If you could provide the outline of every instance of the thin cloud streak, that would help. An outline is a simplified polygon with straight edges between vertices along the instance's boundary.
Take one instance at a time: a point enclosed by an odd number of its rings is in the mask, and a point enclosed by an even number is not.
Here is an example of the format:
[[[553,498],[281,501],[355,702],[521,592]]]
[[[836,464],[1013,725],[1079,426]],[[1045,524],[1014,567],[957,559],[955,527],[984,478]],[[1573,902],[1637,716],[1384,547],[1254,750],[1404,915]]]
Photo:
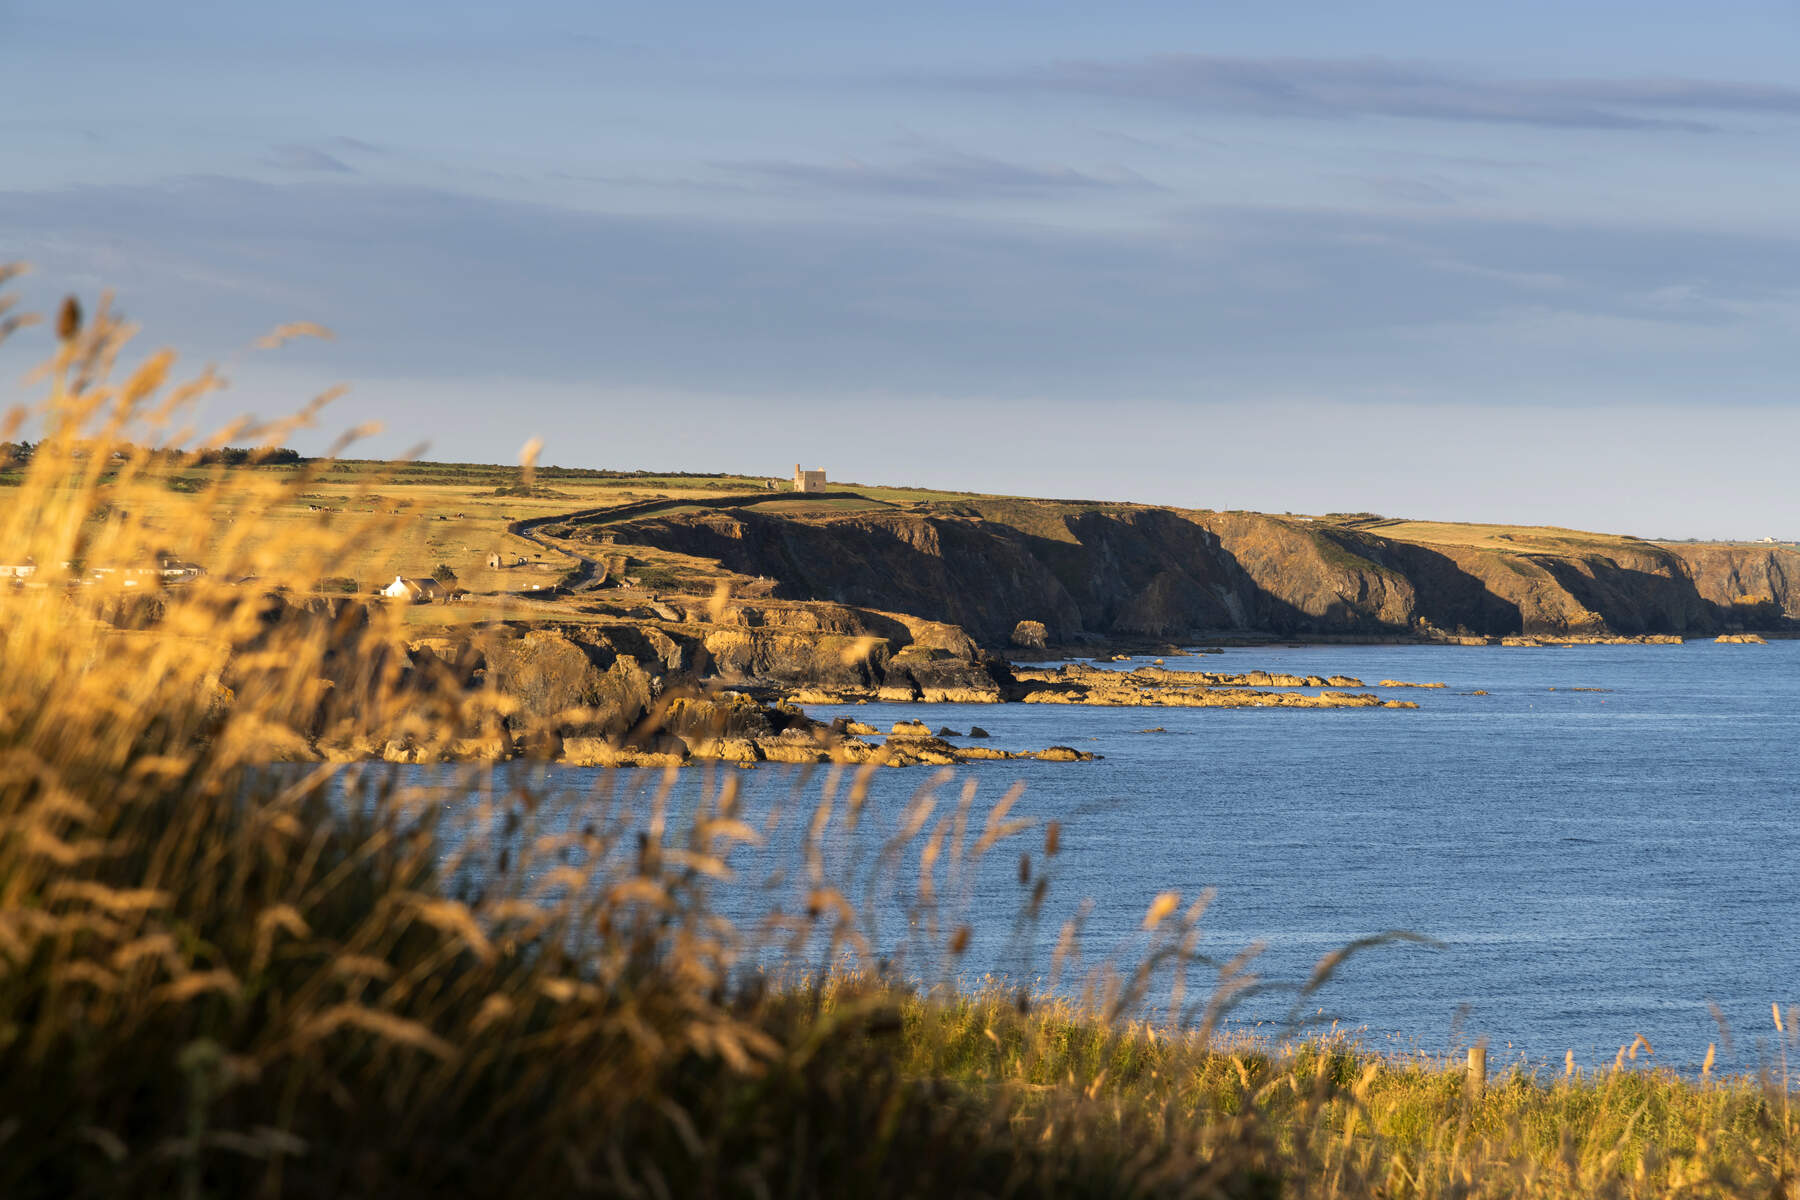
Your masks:
[[[314,147],[296,144],[275,146],[265,161],[267,165],[287,170],[343,174],[354,174],[356,170],[340,159]]]
[[[1163,188],[1135,172],[1119,169],[1100,175],[1061,165],[1039,167],[976,154],[944,152],[892,164],[873,163],[861,160],[824,164],[790,161],[725,162],[714,165],[727,172],[796,187],[886,195],[967,198],[1077,190],[1157,191]]]
[[[985,90],[1046,92],[1134,99],[1187,110],[1312,119],[1374,117],[1596,130],[1714,132],[1721,127],[1693,114],[1718,113],[1800,115],[1800,87],[1673,78],[1607,79],[1499,79],[1446,67],[1376,58],[1308,59],[1167,54],[1127,60],[1067,60],[1036,69],[965,81]]]

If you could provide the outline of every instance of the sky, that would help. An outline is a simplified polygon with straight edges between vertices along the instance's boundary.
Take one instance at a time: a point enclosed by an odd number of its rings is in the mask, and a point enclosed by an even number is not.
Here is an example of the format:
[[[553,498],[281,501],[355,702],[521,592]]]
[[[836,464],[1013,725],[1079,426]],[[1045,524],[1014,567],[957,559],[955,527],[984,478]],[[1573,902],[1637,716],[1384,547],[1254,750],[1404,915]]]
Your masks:
[[[283,415],[339,381],[351,390],[292,444],[315,453],[352,425],[382,423],[353,453],[509,462],[535,436],[554,465],[787,474],[797,460],[841,480],[1217,508],[1556,524],[1662,537],[1800,538],[1800,500],[1787,459],[1800,436],[1800,2],[1239,3],[681,3],[138,3],[0,0],[0,257],[34,265],[22,292],[36,308],[110,288],[143,337],[233,381],[206,416]],[[14,388],[47,347],[43,331],[0,347],[0,375]],[[330,326],[333,340],[251,349],[271,326],[304,319]]]

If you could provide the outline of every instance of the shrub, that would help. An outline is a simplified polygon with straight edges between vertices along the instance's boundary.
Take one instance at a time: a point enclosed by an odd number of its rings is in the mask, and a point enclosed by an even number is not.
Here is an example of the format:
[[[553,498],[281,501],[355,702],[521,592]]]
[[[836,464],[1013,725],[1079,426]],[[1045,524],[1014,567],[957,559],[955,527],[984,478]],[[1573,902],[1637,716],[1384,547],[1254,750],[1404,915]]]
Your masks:
[[[1012,645],[1026,648],[1043,649],[1047,644],[1047,628],[1042,622],[1034,620],[1021,620],[1015,627],[1011,636]]]
[[[685,585],[685,577],[673,569],[659,564],[644,564],[626,569],[629,574],[637,578],[639,586],[644,588],[665,591],[679,589]]]

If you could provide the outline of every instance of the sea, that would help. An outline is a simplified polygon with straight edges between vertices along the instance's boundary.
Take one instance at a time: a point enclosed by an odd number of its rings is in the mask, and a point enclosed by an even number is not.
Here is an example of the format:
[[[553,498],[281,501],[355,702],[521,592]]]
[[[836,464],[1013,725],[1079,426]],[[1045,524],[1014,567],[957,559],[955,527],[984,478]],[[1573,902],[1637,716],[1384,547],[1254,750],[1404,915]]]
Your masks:
[[[1418,709],[1109,708],[1057,705],[862,705],[808,709],[880,727],[915,718],[964,736],[973,724],[992,734],[982,745],[1027,751],[1061,744],[1100,755],[1094,762],[1007,761],[875,771],[856,795],[854,772],[779,766],[682,770],[672,781],[611,771],[533,767],[535,783],[644,831],[664,787],[671,831],[732,777],[742,817],[764,840],[732,854],[733,880],[711,884],[713,906],[749,931],[787,923],[801,934],[758,937],[746,960],[759,970],[812,972],[855,961],[918,983],[1090,996],[1161,951],[1136,1015],[1264,1035],[1335,1033],[1382,1052],[1448,1054],[1485,1040],[1491,1061],[1560,1069],[1570,1052],[1580,1066],[1606,1066],[1628,1045],[1636,1063],[1695,1071],[1713,1046],[1719,1070],[1751,1072],[1776,1064],[1782,1043],[1771,1009],[1800,1003],[1800,640],[1736,646],[1708,643],[1512,648],[1508,647],[1279,645],[1164,658],[1168,667],[1441,682],[1444,688],[1380,690]],[[831,942],[828,885],[857,911],[855,940]],[[1021,785],[1001,823],[1007,834],[970,862],[993,806]],[[1181,1004],[1171,1004],[1176,950],[1192,915]],[[1145,918],[1168,892],[1180,898],[1151,932]],[[1150,659],[1100,664],[1128,671]]]

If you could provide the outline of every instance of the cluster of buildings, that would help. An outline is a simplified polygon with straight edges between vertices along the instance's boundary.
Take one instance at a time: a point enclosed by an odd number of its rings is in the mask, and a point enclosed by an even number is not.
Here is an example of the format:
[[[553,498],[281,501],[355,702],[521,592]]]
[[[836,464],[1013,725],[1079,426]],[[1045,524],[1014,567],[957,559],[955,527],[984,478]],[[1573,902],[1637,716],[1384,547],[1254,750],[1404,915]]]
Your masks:
[[[126,588],[150,586],[179,586],[199,578],[206,571],[201,565],[165,554],[159,556],[155,566],[129,567],[107,566],[87,566],[75,575],[75,581],[85,585],[113,583]],[[36,576],[40,568],[34,559],[27,557],[20,561],[0,564],[0,580],[22,584]],[[72,572],[74,564],[65,561],[60,569]]]

